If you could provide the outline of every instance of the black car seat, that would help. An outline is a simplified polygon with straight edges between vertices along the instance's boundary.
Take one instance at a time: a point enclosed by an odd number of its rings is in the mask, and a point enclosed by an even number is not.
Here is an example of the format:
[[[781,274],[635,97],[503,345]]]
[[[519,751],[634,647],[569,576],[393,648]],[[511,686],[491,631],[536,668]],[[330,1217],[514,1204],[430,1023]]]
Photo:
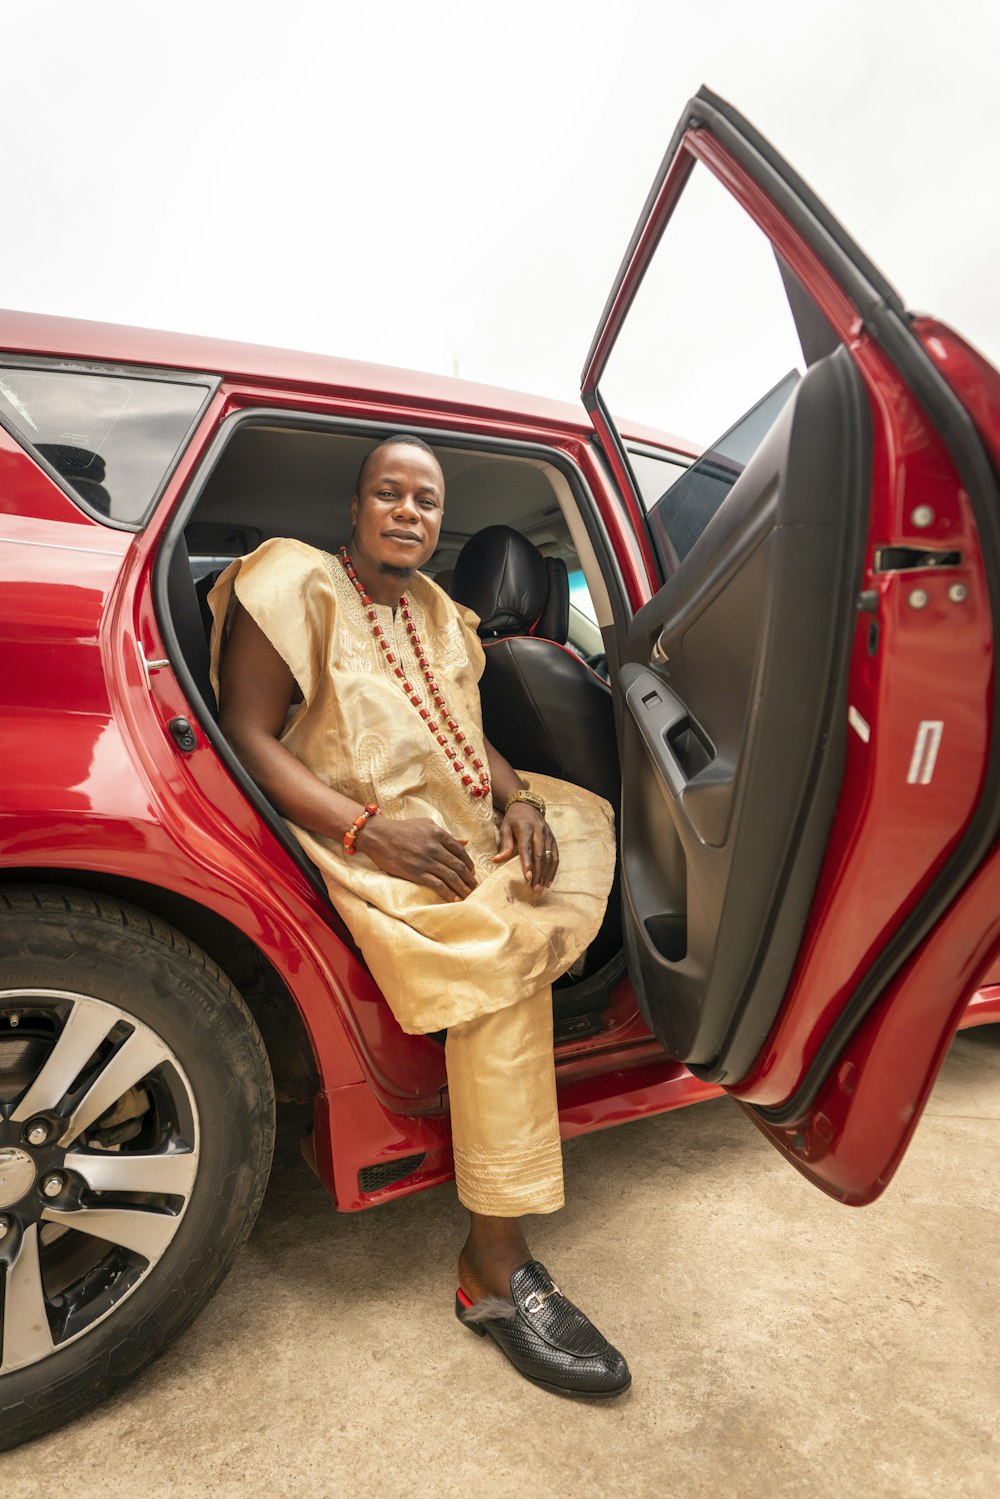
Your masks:
[[[486,651],[487,665],[481,686],[485,729],[488,738],[512,764],[579,784],[606,798],[617,809],[621,787],[610,686],[566,645],[569,615],[569,587],[565,562],[544,558],[526,538],[508,526],[495,525],[478,532],[465,545],[455,565],[450,595],[480,616],[479,633]]]
[[[451,582],[451,596],[480,616],[479,634],[485,648],[486,667],[481,684],[485,736],[514,767],[556,777],[587,788],[608,800],[618,816],[620,801],[620,771],[610,686],[566,645],[569,619],[569,584],[564,561],[543,557],[523,535],[508,526],[493,525],[473,535],[460,553]],[[621,923],[616,881],[605,924],[588,955],[588,973],[621,948]]]

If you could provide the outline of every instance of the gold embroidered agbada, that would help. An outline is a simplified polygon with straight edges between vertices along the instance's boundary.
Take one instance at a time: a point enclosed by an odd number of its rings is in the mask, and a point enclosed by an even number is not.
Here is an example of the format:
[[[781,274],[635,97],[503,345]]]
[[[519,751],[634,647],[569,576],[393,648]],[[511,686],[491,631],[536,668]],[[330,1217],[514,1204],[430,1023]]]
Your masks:
[[[324,875],[332,902],[341,913],[402,1028],[411,1034],[448,1028],[501,1009],[544,987],[567,970],[595,936],[602,919],[614,869],[613,814],[605,801],[578,787],[533,774],[524,777],[544,798],[561,857],[555,882],[547,892],[532,896],[517,857],[498,867],[491,862],[498,846],[498,824],[490,799],[471,797],[378,646],[364,606],[337,558],[294,539],[273,539],[225,570],[208,599],[214,615],[212,667],[216,691],[220,649],[234,593],[288,665],[304,696],[281,735],[281,743],[322,781],[363,804],[374,801],[388,818],[430,817],[467,844],[479,884],[460,904],[449,901],[424,887],[384,873],[360,851],[351,857],[339,841],[290,824],[293,832]],[[432,581],[418,573],[406,587],[414,626],[452,714],[485,762],[478,684],[485,662],[475,615],[457,605]],[[388,604],[374,606],[390,650],[420,695],[426,687],[403,623]]]

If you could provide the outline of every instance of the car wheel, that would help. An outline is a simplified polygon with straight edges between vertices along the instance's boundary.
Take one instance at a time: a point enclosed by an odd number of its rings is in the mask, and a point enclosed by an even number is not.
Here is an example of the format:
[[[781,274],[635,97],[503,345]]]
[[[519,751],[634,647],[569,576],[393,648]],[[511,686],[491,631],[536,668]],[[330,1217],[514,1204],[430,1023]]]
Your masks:
[[[241,998],[212,962],[178,932],[135,908],[73,890],[0,890],[0,1269],[4,1278],[0,1330],[0,1448],[10,1448],[75,1416],[125,1384],[191,1322],[220,1283],[255,1219],[265,1187],[273,1143],[275,1102],[262,1040]]]

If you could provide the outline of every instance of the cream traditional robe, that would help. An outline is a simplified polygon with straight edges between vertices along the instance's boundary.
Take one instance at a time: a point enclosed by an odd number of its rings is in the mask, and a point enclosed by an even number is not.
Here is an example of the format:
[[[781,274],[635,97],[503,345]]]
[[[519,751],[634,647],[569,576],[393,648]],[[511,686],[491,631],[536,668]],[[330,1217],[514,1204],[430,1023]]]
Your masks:
[[[339,838],[327,838],[290,823],[291,830],[323,873],[330,894],[404,1032],[441,1030],[510,1006],[563,974],[594,938],[602,920],[614,868],[612,813],[607,803],[581,788],[535,774],[523,776],[546,801],[561,860],[551,889],[533,896],[517,857],[500,866],[491,863],[499,844],[498,823],[489,798],[471,798],[432,732],[409,700],[373,635],[366,610],[337,558],[294,539],[273,539],[225,570],[208,599],[215,619],[212,644],[213,685],[218,693],[218,663],[234,593],[291,669],[304,697],[281,735],[281,743],[322,781],[361,804],[375,801],[386,818],[430,817],[467,845],[479,884],[460,904],[409,881],[385,874],[361,852],[350,857]],[[447,705],[485,763],[478,684],[485,662],[474,613],[459,607],[430,579],[416,573],[405,590],[416,630]],[[390,650],[426,702],[426,686],[403,624],[390,605],[374,605]]]

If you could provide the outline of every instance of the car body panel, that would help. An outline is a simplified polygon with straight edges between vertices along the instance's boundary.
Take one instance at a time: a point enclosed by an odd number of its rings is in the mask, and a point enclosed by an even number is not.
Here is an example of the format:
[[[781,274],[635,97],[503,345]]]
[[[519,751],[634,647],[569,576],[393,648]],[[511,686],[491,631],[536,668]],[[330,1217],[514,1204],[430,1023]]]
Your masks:
[[[1000,920],[997,915],[1000,886],[1000,851],[990,856],[900,974],[893,980],[839,1055],[837,1065],[806,1110],[782,1126],[772,1124],[754,1108],[747,1113],[788,1161],[808,1179],[841,1202],[859,1207],[876,1199],[888,1184],[905,1153],[957,1028],[997,1019],[998,987],[978,987],[1000,958]]]
[[[988,973],[979,979],[978,986],[964,1009],[957,1030],[963,1030],[973,1028],[986,1023],[995,1023],[1000,1017],[1000,984],[996,960],[988,964]]]

